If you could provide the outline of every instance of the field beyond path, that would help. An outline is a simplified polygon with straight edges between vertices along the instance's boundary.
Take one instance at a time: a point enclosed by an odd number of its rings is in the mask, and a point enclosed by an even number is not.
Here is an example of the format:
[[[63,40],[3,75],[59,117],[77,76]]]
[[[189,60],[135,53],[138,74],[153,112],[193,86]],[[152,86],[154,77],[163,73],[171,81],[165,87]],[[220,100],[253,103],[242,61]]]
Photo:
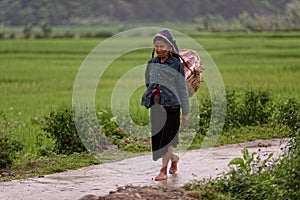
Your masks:
[[[261,157],[265,157],[269,153],[274,152],[273,158],[279,155],[287,141],[284,139],[273,139],[269,140],[259,140],[243,143],[211,148],[187,151],[178,153],[180,157],[179,168],[178,174],[174,175],[168,175],[168,180],[163,182],[156,182],[152,179],[157,173],[161,164],[160,160],[157,162],[152,161],[151,155],[145,155],[127,159],[111,163],[96,165],[75,170],[32,178],[2,182],[0,184],[0,200],[16,199],[28,200],[35,199],[78,199],[88,194],[93,194],[99,196],[108,195],[110,191],[116,190],[118,186],[124,186],[128,185],[137,186],[181,186],[195,179],[214,177],[228,169],[227,165],[232,158],[242,157],[241,151],[244,147],[248,148],[249,152],[257,152]]]

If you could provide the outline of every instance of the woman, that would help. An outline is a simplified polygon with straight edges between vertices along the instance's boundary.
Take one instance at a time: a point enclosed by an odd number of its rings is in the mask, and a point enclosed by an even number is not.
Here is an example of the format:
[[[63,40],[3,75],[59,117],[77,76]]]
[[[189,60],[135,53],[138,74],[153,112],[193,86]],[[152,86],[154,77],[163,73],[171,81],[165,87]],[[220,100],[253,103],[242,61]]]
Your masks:
[[[151,116],[152,146],[153,160],[155,161],[162,157],[162,167],[159,173],[155,178],[156,181],[165,180],[167,179],[167,167],[170,159],[171,161],[171,166],[169,170],[170,175],[176,173],[179,157],[173,153],[173,147],[178,146],[178,134],[180,123],[180,107],[182,110],[182,124],[187,125],[189,109],[188,92],[184,72],[184,67],[179,58],[177,45],[171,34],[168,30],[162,30],[155,35],[153,39],[154,49],[152,55],[152,59],[148,61],[148,63],[145,74],[146,90],[142,98],[142,104],[147,108],[151,108]],[[154,58],[154,52],[158,55]]]

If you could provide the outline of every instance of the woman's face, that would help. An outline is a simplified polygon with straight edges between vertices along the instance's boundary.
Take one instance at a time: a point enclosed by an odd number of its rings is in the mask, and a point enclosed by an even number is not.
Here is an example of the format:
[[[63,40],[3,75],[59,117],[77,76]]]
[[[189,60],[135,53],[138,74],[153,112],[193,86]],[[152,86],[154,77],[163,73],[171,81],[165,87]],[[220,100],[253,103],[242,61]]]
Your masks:
[[[170,46],[170,45],[162,41],[157,40],[156,42],[155,40],[154,47],[158,57],[161,58],[167,58],[169,56]]]

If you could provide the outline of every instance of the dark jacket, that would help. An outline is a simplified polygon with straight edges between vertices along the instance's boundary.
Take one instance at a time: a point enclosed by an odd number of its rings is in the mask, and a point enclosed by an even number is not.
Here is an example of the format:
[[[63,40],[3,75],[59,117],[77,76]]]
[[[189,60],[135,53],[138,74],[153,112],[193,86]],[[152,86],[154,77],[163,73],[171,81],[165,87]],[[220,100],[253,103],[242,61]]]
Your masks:
[[[160,92],[160,104],[167,110],[177,109],[181,107],[183,116],[189,114],[189,105],[188,92],[185,78],[184,67],[177,58],[171,56],[162,64],[160,64],[158,57],[152,58],[148,63],[145,73],[145,83],[147,88],[142,98],[142,103],[146,108],[150,108],[153,104],[152,99],[152,90],[158,85]]]

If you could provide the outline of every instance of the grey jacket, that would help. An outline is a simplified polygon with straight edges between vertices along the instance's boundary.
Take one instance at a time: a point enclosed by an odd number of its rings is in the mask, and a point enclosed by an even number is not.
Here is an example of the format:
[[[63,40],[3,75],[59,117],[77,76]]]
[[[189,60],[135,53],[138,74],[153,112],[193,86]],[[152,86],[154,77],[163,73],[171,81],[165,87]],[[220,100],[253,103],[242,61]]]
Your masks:
[[[145,83],[147,88],[143,95],[141,104],[145,106],[146,108],[150,108],[153,104],[152,99],[152,91],[157,85],[160,90],[160,104],[167,110],[177,109],[181,107],[183,116],[189,114],[189,105],[188,92],[185,77],[184,71],[184,67],[177,58],[170,56],[164,64],[160,64],[158,57],[152,58],[154,59],[149,60],[145,73]]]

